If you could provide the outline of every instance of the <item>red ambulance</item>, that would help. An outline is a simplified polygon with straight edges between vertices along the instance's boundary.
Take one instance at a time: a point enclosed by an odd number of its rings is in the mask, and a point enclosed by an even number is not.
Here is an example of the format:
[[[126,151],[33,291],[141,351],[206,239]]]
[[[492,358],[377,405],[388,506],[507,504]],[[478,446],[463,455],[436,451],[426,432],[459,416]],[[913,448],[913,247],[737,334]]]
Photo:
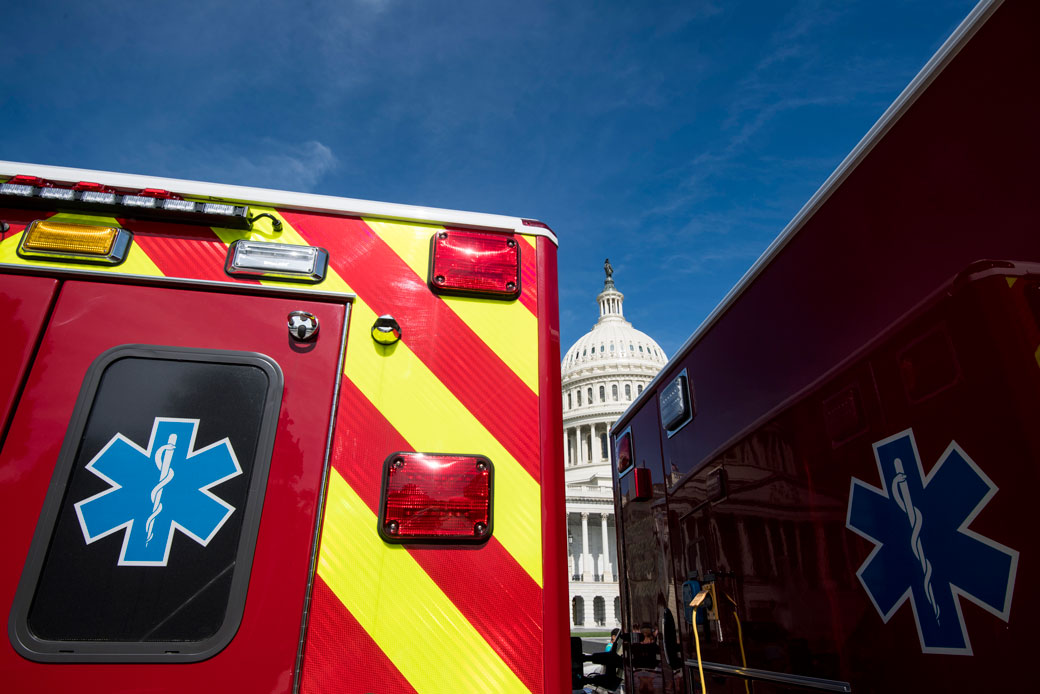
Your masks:
[[[0,646],[0,681],[6,692],[299,692],[310,693],[503,692],[555,694],[566,689],[568,674],[556,237],[545,224],[528,219],[0,161],[0,309],[5,337],[0,344],[0,521],[5,545],[0,570],[0,604],[8,617],[8,636]]]
[[[657,643],[626,649],[627,692],[835,692],[1032,691],[1035,623],[1040,617],[1037,523],[1029,517],[1040,489],[1040,99],[1040,4],[1031,0],[981,2],[796,217],[612,429],[623,622],[627,633],[651,624]]]

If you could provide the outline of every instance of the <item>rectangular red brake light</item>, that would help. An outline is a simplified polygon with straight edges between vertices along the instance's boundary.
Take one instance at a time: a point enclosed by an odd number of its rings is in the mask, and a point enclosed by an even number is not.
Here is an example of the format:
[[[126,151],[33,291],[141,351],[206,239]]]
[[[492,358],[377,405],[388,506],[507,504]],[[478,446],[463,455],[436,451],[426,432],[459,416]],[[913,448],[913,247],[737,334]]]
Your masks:
[[[447,229],[434,234],[432,239],[428,283],[433,291],[440,294],[452,294],[509,300],[517,298],[520,294],[520,247],[513,234]]]
[[[384,464],[384,479],[378,531],[386,542],[485,542],[492,534],[492,464],[485,456],[430,454],[412,452],[391,454]]]

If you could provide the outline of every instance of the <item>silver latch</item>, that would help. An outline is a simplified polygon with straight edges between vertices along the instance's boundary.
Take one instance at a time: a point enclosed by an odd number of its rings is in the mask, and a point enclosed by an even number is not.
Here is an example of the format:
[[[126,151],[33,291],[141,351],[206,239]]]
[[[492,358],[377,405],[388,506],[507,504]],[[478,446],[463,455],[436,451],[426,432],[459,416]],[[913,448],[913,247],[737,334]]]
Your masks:
[[[292,338],[298,341],[308,341],[313,339],[317,334],[319,330],[319,323],[318,319],[314,314],[303,311],[293,311],[288,316],[288,326],[289,332]]]

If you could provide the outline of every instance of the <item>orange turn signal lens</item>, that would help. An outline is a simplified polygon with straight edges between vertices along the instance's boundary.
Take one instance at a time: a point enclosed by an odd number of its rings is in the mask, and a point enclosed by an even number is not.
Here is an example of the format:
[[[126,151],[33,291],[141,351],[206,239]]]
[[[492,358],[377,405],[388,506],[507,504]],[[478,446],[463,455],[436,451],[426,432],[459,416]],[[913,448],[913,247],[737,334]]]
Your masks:
[[[125,259],[132,240],[132,233],[119,227],[98,225],[90,225],[44,220],[38,220],[31,223],[24,233],[18,248],[18,255],[27,258],[42,258],[74,262],[85,262],[118,265]]]

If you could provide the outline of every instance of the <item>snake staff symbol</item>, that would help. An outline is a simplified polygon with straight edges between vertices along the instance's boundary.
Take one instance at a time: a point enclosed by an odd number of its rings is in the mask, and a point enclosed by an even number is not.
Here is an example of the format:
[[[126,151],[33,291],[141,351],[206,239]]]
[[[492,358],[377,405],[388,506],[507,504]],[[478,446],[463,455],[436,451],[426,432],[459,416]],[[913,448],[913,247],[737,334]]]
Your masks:
[[[155,520],[162,511],[163,507],[161,501],[163,488],[171,482],[175,474],[171,468],[171,463],[176,446],[177,434],[170,434],[166,445],[160,447],[155,456],[155,463],[160,472],[159,482],[152,488],[150,496],[153,506],[152,512],[146,521],[146,546],[154,537],[154,530]]]
[[[996,494],[997,487],[954,441],[926,476],[911,429],[874,444],[874,453],[882,486],[878,488],[854,477],[851,481],[846,527],[875,545],[856,574],[883,622],[887,623],[903,603],[910,600],[923,653],[972,654],[962,610],[962,597],[1006,622],[1009,618],[1019,553],[969,529],[973,521]]]

